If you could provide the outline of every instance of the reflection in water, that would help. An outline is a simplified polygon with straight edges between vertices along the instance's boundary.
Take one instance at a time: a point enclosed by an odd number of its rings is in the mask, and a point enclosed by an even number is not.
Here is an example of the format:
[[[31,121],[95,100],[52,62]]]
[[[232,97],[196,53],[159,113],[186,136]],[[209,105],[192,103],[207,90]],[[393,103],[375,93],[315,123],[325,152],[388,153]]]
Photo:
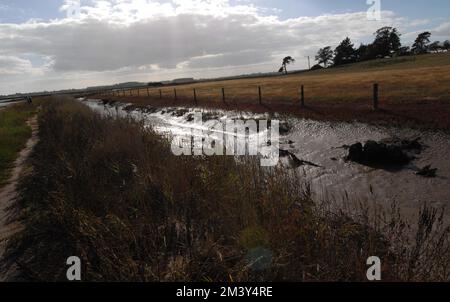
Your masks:
[[[0,108],[1,108],[11,105],[16,104],[22,102],[20,101],[9,101],[3,100],[5,101],[1,101],[0,104]]]
[[[447,151],[450,145],[450,135],[438,132],[373,126],[360,123],[335,123],[293,118],[285,118],[290,130],[279,139],[281,162],[289,167],[303,170],[306,180],[311,183],[313,193],[322,199],[339,200],[351,199],[387,205],[395,201],[405,212],[416,212],[423,202],[439,207],[450,204],[450,188],[449,184],[450,168],[450,153]],[[344,160],[348,150],[342,147],[370,140],[379,141],[394,137],[413,139],[419,137],[426,147],[421,154],[403,169],[392,171],[368,167]],[[192,130],[189,121],[194,109],[184,108],[167,108],[146,112],[124,110],[124,106],[115,107],[105,106],[100,102],[94,100],[85,102],[91,108],[103,114],[125,116],[130,116],[152,126],[157,132],[173,136],[190,135]],[[268,115],[248,113],[244,114],[231,111],[218,111],[202,110],[210,119],[204,121],[204,129],[213,129],[217,120],[230,119],[268,119]],[[418,168],[429,166],[438,168],[436,178],[425,178],[417,175]],[[219,139],[224,135],[216,129],[211,131]]]

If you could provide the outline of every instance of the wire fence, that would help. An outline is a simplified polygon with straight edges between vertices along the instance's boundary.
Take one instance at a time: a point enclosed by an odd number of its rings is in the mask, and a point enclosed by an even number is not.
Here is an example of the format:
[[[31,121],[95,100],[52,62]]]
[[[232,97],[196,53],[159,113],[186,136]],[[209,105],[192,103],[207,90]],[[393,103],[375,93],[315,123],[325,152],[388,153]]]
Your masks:
[[[304,107],[310,102],[322,100],[318,92],[321,88],[311,87],[312,96],[308,99],[308,86],[304,85],[298,85],[295,87],[285,87],[274,85],[252,85],[240,87],[199,87],[187,85],[186,86],[166,87],[139,87],[133,88],[102,91],[100,95],[105,96],[128,97],[137,97],[153,99],[177,101],[190,101],[195,105],[202,103],[216,103],[220,102],[228,104],[238,103],[257,104],[299,104],[299,106]],[[371,89],[370,87],[363,92],[359,89],[359,94],[353,93],[352,99],[364,99],[368,101],[375,111],[379,109],[380,87],[379,83],[373,83]],[[347,89],[342,89],[341,91],[334,89],[334,95],[328,95],[327,99],[332,100],[341,99],[345,99],[345,93],[350,91]]]

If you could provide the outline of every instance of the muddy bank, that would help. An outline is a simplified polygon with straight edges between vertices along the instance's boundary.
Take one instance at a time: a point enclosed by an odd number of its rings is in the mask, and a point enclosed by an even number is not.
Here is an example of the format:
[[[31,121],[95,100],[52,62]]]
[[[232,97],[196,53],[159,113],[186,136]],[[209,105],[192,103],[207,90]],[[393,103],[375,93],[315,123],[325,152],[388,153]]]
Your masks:
[[[314,194],[323,199],[344,200],[360,200],[387,206],[396,201],[404,211],[415,213],[424,201],[436,207],[450,205],[450,188],[448,184],[450,173],[450,155],[447,150],[450,146],[450,136],[443,132],[404,128],[378,126],[355,122],[349,123],[322,121],[288,117],[273,113],[258,113],[202,109],[206,128],[211,127],[216,119],[238,118],[267,119],[281,119],[283,129],[280,141],[281,163],[288,168],[297,169],[305,174],[305,179],[311,183]],[[179,135],[191,133],[190,123],[192,114],[196,109],[184,107],[161,108],[157,107],[137,107],[133,104],[117,103],[113,105],[96,100],[84,102],[93,109],[104,114],[112,115],[129,116],[143,121],[162,134]],[[421,151],[396,169],[386,169],[348,160],[348,148],[343,147],[360,143],[364,146],[368,141],[383,142],[395,140],[413,141],[420,137]],[[420,177],[419,172],[428,166],[432,169],[438,168],[435,177]]]
[[[239,102],[228,102],[224,103],[219,100],[205,100],[199,99],[196,106],[210,110],[223,110],[230,111],[235,110],[259,113],[283,113],[299,118],[304,118],[327,121],[344,122],[351,122],[356,121],[376,125],[406,127],[425,130],[443,130],[450,134],[450,102],[446,100],[434,100],[430,99],[418,100],[401,100],[395,101],[383,100],[378,111],[373,111],[370,96],[368,96],[367,102],[346,100],[332,101],[307,100],[305,108],[301,107],[299,102],[272,102],[263,104]],[[161,108],[166,107],[195,107],[193,100],[179,97],[176,101],[172,98],[154,98],[131,96],[108,96],[108,100],[113,102],[128,103],[138,107],[145,107],[149,106]]]

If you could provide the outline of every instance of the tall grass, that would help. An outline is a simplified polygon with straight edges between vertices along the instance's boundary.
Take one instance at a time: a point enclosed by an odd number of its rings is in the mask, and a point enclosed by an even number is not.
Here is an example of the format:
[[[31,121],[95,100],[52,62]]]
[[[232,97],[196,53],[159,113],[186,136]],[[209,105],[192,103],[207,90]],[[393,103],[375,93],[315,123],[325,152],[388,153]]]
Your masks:
[[[7,261],[18,263],[23,277],[30,280],[63,281],[66,277],[66,258],[77,255],[83,262],[83,281],[332,281],[366,281],[366,261],[369,256],[379,256],[383,263],[383,280],[450,280],[448,231],[434,209],[423,207],[416,238],[412,238],[408,226],[394,210],[388,218],[370,214],[365,207],[356,207],[351,210],[330,210],[326,202],[313,201],[308,187],[297,172],[278,169],[261,169],[256,161],[249,159],[238,163],[230,157],[177,157],[171,154],[168,141],[136,122],[124,118],[111,119],[95,114],[79,103],[54,101],[43,105],[39,118],[40,140],[32,155],[33,172],[21,182],[19,203],[25,229],[10,242]]]
[[[34,111],[32,106],[25,104],[19,104],[4,109],[0,111],[0,187],[7,179],[9,170],[19,151],[25,146],[26,142],[31,135],[31,128],[25,123]]]

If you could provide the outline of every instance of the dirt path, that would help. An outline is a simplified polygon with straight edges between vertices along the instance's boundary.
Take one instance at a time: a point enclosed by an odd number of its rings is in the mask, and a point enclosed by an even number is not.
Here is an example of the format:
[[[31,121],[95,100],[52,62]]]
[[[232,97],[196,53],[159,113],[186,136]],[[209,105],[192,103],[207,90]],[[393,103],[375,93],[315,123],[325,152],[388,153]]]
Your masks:
[[[1,261],[8,238],[21,230],[22,226],[18,221],[14,221],[12,213],[8,209],[13,203],[17,195],[17,191],[16,190],[18,182],[21,176],[26,170],[26,161],[38,139],[38,127],[37,118],[33,117],[28,121],[28,125],[32,128],[32,136],[28,141],[25,148],[20,153],[14,164],[14,168],[11,172],[11,176],[6,185],[0,189],[0,263]],[[0,267],[0,281],[4,281],[8,279],[9,273],[1,270],[1,264]]]

